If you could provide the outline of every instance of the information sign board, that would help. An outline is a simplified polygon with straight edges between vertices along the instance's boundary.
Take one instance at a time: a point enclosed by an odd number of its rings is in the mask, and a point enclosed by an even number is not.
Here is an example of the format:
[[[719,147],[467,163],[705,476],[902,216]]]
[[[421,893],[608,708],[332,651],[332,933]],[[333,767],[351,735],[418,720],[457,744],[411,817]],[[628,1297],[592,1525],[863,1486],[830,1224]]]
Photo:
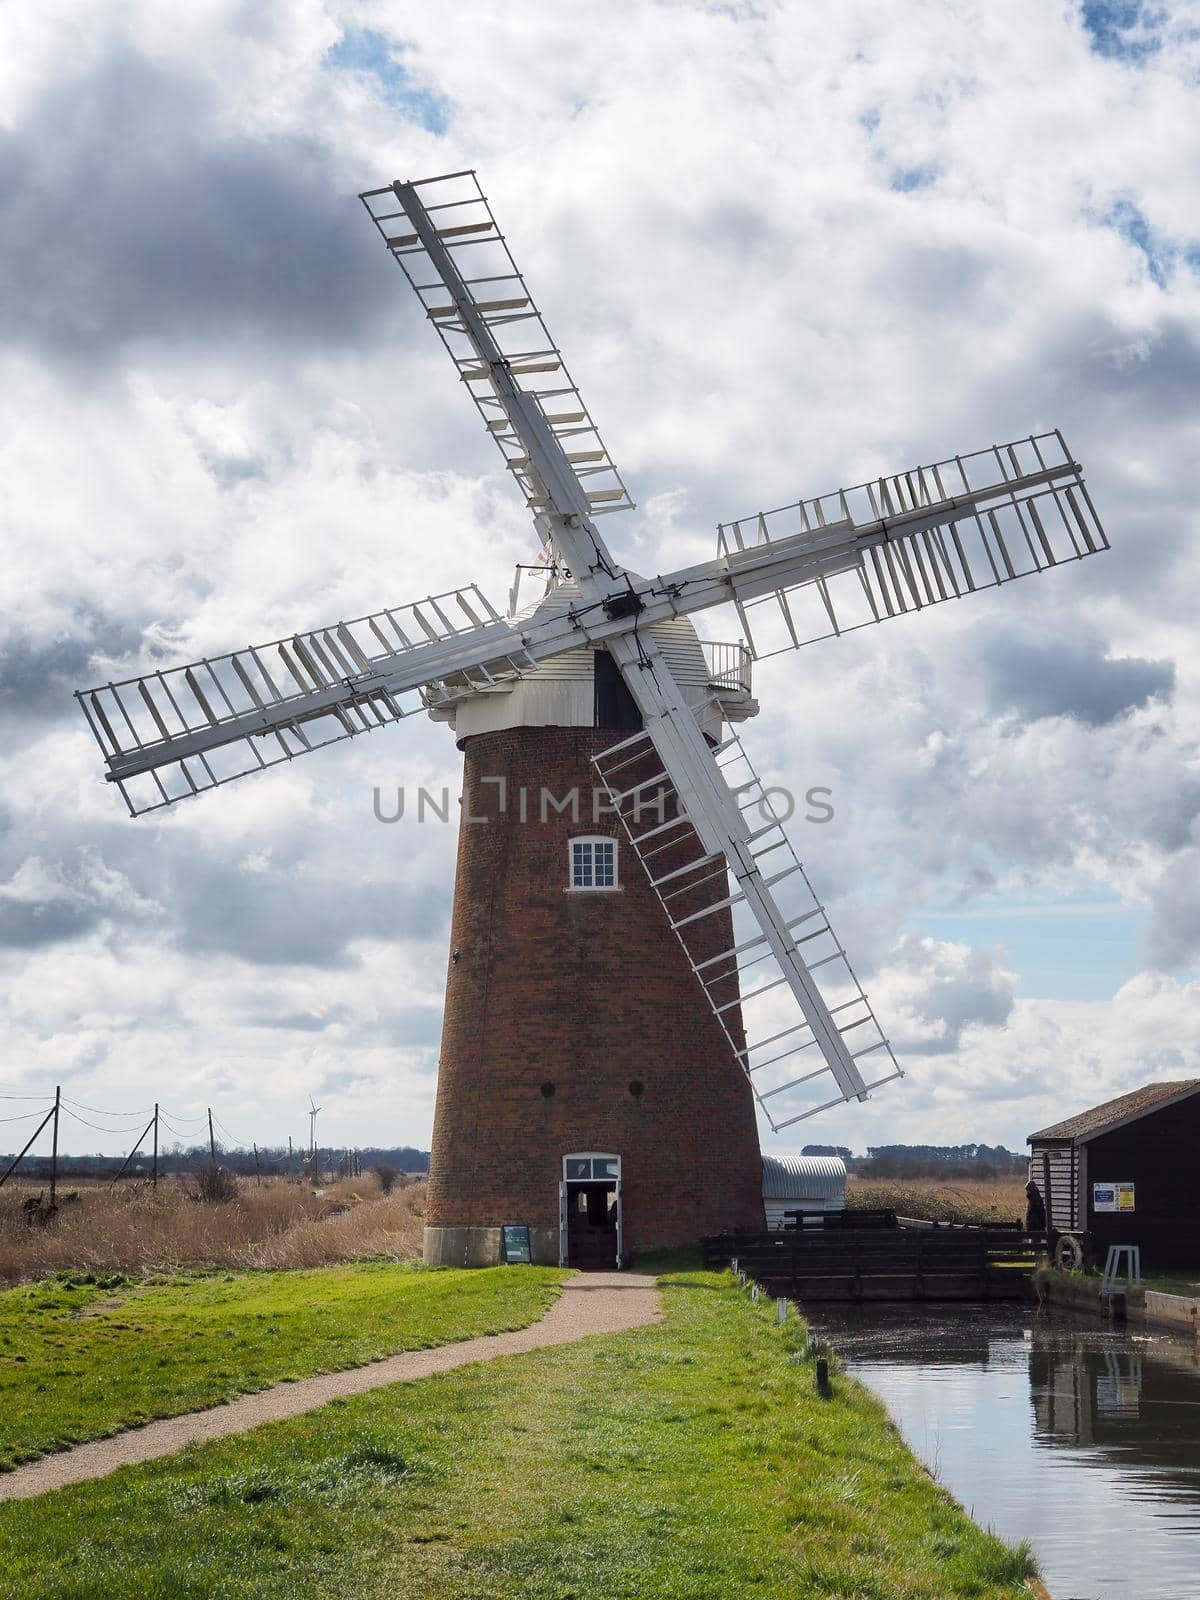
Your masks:
[[[1093,1210],[1097,1213],[1130,1212],[1135,1211],[1135,1185],[1131,1183],[1102,1183],[1098,1182],[1093,1184]]]
[[[528,1225],[510,1225],[501,1226],[502,1262],[506,1264],[531,1264],[531,1251],[530,1230]]]

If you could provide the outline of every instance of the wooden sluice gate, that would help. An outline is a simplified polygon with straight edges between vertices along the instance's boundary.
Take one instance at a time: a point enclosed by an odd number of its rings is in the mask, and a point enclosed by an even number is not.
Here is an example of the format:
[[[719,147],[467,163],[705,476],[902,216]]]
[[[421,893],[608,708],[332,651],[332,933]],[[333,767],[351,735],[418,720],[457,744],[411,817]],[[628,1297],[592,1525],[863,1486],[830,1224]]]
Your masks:
[[[906,1223],[886,1214],[872,1214],[857,1226],[851,1212],[834,1225],[797,1227],[758,1233],[731,1233],[707,1237],[700,1242],[705,1267],[716,1270],[734,1263],[767,1290],[801,1301],[916,1300],[976,1300],[1025,1298],[1045,1242],[1025,1235],[1018,1228]]]

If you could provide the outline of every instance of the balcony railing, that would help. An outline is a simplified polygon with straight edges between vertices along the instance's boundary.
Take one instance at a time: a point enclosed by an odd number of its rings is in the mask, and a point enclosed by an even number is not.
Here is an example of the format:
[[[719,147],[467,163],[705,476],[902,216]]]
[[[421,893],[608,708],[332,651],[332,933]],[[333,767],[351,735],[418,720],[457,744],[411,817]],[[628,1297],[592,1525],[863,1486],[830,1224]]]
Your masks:
[[[716,689],[751,694],[752,656],[747,646],[740,642],[732,643],[701,641],[708,665],[710,685]]]

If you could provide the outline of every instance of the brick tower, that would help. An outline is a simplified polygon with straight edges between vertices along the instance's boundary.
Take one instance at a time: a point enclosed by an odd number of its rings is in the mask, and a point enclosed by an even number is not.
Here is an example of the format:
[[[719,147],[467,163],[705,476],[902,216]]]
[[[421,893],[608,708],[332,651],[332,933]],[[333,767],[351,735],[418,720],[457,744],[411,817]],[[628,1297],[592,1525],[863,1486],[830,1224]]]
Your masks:
[[[499,1260],[501,1224],[528,1223],[536,1261],[603,1266],[647,1248],[690,1242],[707,1231],[763,1225],[760,1156],[752,1092],[638,861],[627,845],[590,759],[638,728],[637,712],[607,652],[583,647],[501,693],[483,692],[436,714],[452,722],[464,759],[463,803],[430,1177],[424,1258],[434,1264],[488,1264]],[[747,689],[726,671],[717,679],[689,621],[656,624],[653,635],[717,739],[721,720],[741,720],[758,710]],[[563,584],[537,609],[570,603],[571,589]]]

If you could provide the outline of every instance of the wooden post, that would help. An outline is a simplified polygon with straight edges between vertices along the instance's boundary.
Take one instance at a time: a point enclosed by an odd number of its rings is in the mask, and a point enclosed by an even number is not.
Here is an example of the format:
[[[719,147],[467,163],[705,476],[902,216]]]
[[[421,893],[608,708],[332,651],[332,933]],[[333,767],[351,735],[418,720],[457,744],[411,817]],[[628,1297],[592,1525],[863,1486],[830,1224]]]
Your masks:
[[[50,1191],[50,1208],[54,1209],[56,1202],[57,1162],[61,1097],[61,1086],[56,1085],[53,1121]]]
[[[1049,1152],[1043,1150],[1043,1182],[1044,1192],[1043,1197],[1046,1216],[1046,1244],[1048,1253],[1053,1265],[1055,1238],[1055,1228],[1051,1187],[1051,1165]]]
[[[159,1127],[159,1103],[155,1101],[154,1109],[153,1132],[152,1181],[152,1187],[157,1188],[158,1176],[158,1149]]]
[[[256,1141],[253,1146],[256,1182],[261,1183],[261,1177],[258,1151]]]
[[[210,1156],[214,1168],[217,1164],[215,1145],[215,1138],[213,1130],[213,1120],[211,1107],[207,1109],[210,1140]]]
[[[152,1128],[156,1129],[156,1122],[154,1118],[147,1125],[127,1155],[125,1159],[110,1183],[110,1189],[113,1188],[129,1167],[144,1140],[150,1133]]]

